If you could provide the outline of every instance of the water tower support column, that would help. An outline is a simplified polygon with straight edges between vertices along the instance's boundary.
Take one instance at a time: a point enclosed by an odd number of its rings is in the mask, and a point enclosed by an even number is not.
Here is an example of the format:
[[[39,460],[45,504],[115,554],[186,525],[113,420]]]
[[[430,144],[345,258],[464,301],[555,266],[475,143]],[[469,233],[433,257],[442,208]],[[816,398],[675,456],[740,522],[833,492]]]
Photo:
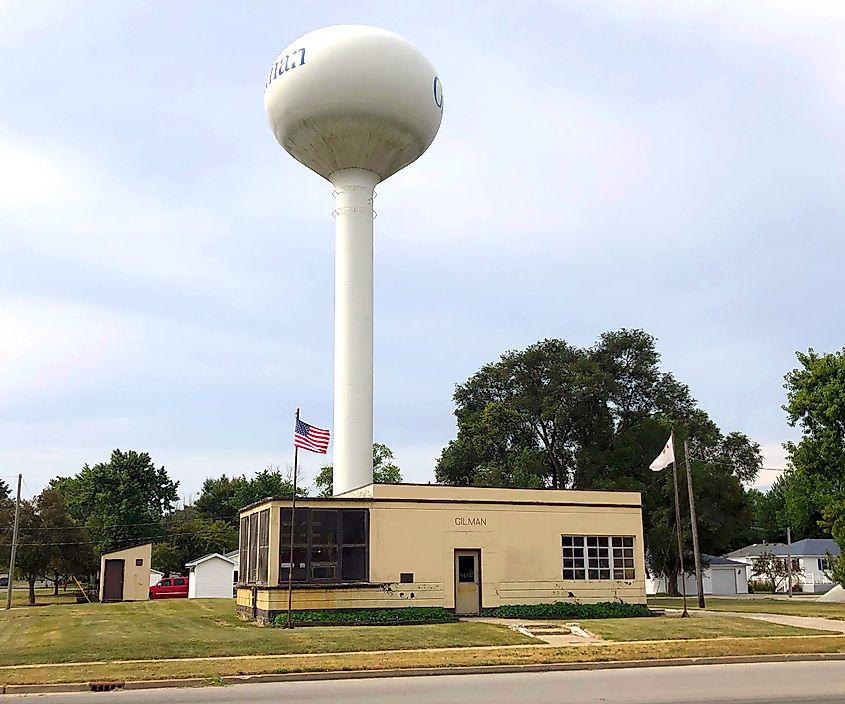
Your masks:
[[[376,173],[363,169],[351,168],[333,172],[329,178],[335,187],[336,205],[334,403],[333,491],[336,495],[372,482],[373,397],[373,189],[381,179]]]

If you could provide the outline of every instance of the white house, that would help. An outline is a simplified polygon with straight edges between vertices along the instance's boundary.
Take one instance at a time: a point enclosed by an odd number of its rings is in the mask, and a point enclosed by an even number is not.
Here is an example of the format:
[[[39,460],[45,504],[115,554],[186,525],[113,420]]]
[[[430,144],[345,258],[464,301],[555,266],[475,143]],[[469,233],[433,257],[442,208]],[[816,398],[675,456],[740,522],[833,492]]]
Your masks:
[[[234,571],[236,566],[234,561],[226,556],[218,553],[210,553],[184,565],[189,569],[189,585],[188,598],[234,598],[233,588]]]
[[[152,586],[156,584],[160,579],[164,577],[164,572],[151,568],[149,578],[149,585]]]
[[[800,573],[796,575],[794,581],[802,592],[820,593],[827,592],[834,584],[826,573],[829,568],[827,557],[828,552],[835,557],[840,553],[839,547],[833,539],[804,539],[791,544],[791,555],[799,564]],[[763,554],[770,553],[777,557],[785,559],[789,553],[789,547],[784,543],[761,543],[748,546],[727,554],[726,557],[746,564],[747,580],[752,583],[762,581],[765,577],[753,577],[752,572],[755,561]],[[786,591],[787,587],[784,583],[779,591]]]
[[[705,595],[725,595],[748,594],[748,587],[746,573],[746,567],[744,563],[722,557],[712,556],[702,554],[702,561],[707,565],[702,571],[702,587]],[[668,593],[666,577],[653,577],[646,580],[647,594]],[[697,595],[697,586],[695,574],[687,574],[685,580],[686,595],[691,596]]]
[[[225,554],[225,558],[226,557],[234,562],[235,566],[233,578],[233,586],[237,584],[239,579],[239,561],[240,553],[238,549],[232,551]]]

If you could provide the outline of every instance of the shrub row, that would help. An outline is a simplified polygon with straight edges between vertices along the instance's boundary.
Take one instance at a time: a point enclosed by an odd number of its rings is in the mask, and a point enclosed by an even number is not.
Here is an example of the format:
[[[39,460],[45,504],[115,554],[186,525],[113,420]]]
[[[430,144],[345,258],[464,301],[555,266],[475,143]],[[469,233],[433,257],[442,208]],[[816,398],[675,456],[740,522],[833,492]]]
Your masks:
[[[617,602],[583,603],[556,602],[547,604],[501,606],[484,610],[484,615],[502,618],[537,619],[583,619],[640,617],[649,616],[650,612],[647,606],[639,604],[630,604]]]
[[[295,625],[378,625],[452,622],[457,620],[453,613],[441,607],[409,607],[405,608],[354,610],[330,610],[296,611],[292,612],[292,620]],[[287,613],[276,615],[271,625],[275,627],[284,627],[287,623]]]

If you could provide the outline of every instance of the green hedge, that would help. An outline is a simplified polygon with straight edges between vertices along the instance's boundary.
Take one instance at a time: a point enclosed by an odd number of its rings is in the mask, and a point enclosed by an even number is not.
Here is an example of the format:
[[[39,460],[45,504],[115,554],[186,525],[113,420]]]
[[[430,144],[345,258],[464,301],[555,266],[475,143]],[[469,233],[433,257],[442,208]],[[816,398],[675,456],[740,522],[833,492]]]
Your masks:
[[[409,607],[405,608],[356,610],[332,610],[292,611],[292,620],[295,625],[378,625],[452,622],[458,620],[453,613],[441,607]],[[276,615],[271,625],[275,627],[284,627],[287,623],[287,613]]]
[[[502,606],[484,610],[483,615],[487,616],[503,618],[536,619],[581,619],[643,617],[651,615],[647,606],[639,604],[631,604],[615,602],[585,603],[556,602],[547,604]]]

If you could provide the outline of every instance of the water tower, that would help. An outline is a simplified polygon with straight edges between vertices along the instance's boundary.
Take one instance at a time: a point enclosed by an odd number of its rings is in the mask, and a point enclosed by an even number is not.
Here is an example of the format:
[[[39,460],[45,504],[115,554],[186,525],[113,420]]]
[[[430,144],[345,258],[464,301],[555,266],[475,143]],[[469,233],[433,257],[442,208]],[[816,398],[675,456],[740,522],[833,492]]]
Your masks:
[[[333,184],[336,201],[334,409],[333,489],[336,495],[372,482],[373,400],[373,187],[420,157],[435,138],[441,122],[443,106],[443,89],[431,63],[405,39],[384,29],[355,25],[341,25],[323,28],[304,35],[284,49],[271,68],[265,88],[265,109],[276,139],[290,155]]]

